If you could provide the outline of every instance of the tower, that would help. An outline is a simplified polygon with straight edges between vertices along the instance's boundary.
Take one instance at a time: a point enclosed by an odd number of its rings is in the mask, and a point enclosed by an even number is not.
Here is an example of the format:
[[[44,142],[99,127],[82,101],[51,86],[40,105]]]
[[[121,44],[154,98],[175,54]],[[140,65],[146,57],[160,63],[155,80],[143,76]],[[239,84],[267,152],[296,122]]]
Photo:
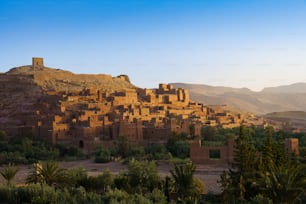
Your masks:
[[[32,66],[34,70],[36,69],[40,69],[44,67],[43,58],[33,57],[32,60]]]

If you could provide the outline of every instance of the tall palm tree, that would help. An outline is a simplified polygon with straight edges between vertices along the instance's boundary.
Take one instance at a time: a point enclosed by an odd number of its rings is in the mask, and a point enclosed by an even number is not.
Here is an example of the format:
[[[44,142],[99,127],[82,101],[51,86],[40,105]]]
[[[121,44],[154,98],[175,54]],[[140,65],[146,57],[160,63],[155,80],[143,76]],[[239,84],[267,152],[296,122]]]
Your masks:
[[[11,183],[18,171],[18,170],[15,166],[10,163],[9,163],[7,167],[6,167],[0,172],[2,176],[7,182],[7,186],[11,186]]]
[[[280,166],[272,165],[269,171],[259,172],[260,179],[259,182],[260,186],[263,191],[263,193],[270,197],[276,203],[298,203],[300,198],[306,191],[306,169],[305,165],[301,164],[289,164],[285,165],[278,165]]]
[[[41,183],[41,184],[45,183],[50,186],[56,184],[63,182],[65,177],[65,169],[58,167],[60,166],[56,163],[51,161],[44,163],[39,162],[34,164],[33,167],[33,169],[29,176],[27,178],[27,183]]]
[[[174,170],[171,170],[170,172],[174,181],[175,188],[176,192],[177,193],[179,198],[183,200],[189,199],[193,199],[195,198],[197,193],[196,188],[194,184],[194,178],[193,176],[196,169],[196,166],[191,162],[189,162],[184,165],[175,165]]]

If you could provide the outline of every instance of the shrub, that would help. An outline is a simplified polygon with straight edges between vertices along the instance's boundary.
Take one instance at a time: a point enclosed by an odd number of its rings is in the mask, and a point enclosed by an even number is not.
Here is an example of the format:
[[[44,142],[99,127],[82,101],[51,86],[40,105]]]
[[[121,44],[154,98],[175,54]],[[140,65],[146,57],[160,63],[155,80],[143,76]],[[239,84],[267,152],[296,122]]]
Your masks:
[[[106,163],[110,161],[111,161],[111,154],[110,150],[105,148],[100,147],[96,149],[94,155],[95,153],[95,162],[98,163]]]
[[[104,192],[108,187],[112,186],[114,182],[113,176],[108,170],[104,172],[96,177],[91,176],[87,177],[82,178],[84,179],[79,180],[78,184],[84,187],[86,190],[91,191],[100,192]]]

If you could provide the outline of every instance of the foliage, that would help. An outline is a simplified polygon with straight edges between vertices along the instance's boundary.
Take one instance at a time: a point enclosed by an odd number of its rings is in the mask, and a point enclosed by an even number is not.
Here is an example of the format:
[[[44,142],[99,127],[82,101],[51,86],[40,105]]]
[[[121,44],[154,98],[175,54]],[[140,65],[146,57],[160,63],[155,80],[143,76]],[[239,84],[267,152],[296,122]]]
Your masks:
[[[85,156],[82,151],[78,148],[73,146],[69,146],[61,144],[57,144],[53,147],[59,151],[59,156],[60,158],[64,158],[65,160],[69,160],[84,159],[85,157]]]
[[[97,147],[99,148],[96,148],[94,153],[95,157],[95,162],[98,163],[106,163],[110,161],[111,161],[111,153],[109,149],[101,147]]]
[[[185,201],[188,202],[196,202],[199,198],[200,194],[203,189],[204,188],[202,184],[199,184],[199,180],[195,181],[194,176],[194,174],[196,167],[193,163],[189,162],[183,165],[175,165],[173,170],[170,171],[172,177],[174,181],[175,191],[177,193],[179,200]]]
[[[275,203],[293,203],[297,202],[305,191],[306,183],[306,168],[304,165],[296,164],[292,163],[294,162],[290,162],[284,165],[277,165],[273,162],[269,170],[261,172],[259,172],[260,179],[259,182],[259,185],[264,188],[261,188],[262,194],[266,196],[271,198]]]
[[[124,190],[114,189],[115,190],[110,190],[105,193],[104,198],[104,203],[119,203],[124,201],[128,201],[130,198],[129,194],[125,191]]]
[[[172,154],[169,152],[167,150],[166,146],[163,144],[152,144],[146,147],[145,148],[145,152],[149,160],[167,160],[172,158]]]
[[[224,171],[219,182],[221,183],[223,203],[235,203],[239,202],[262,203],[293,203],[300,202],[304,194],[305,196],[306,182],[306,170],[305,165],[301,164],[295,156],[288,154],[285,150],[284,139],[285,135],[281,132],[275,133],[272,127],[268,127],[263,130],[253,129],[241,126],[240,129],[238,138],[236,140],[236,149],[234,153],[234,161],[228,173]],[[253,139],[259,131],[262,141],[258,145],[258,154],[256,151]]]
[[[117,177],[114,182],[115,182],[115,186],[120,189],[124,189],[126,191],[130,193],[140,193],[151,192],[154,188],[158,188],[161,184],[161,180],[158,173],[156,166],[154,162],[144,161],[138,161],[133,159],[129,162],[128,169],[128,170]]]
[[[235,128],[224,128],[209,126],[203,126],[201,129],[201,138],[204,143],[204,141],[225,142],[229,137],[233,137],[233,135],[237,135],[239,133],[239,129]]]
[[[200,194],[205,194],[207,191],[206,187],[204,182],[198,178],[195,178],[194,176],[193,183],[194,187],[196,188],[196,192],[198,192]]]
[[[83,186],[87,191],[101,192],[105,192],[107,188],[111,187],[113,185],[114,181],[113,175],[110,173],[111,172],[107,170],[95,177],[91,176],[86,176],[79,180],[78,182],[79,186]]]
[[[187,141],[187,136],[185,133],[179,134],[173,133],[167,143],[167,148],[170,153],[175,157],[177,157],[183,159],[189,157],[190,150],[190,146],[188,140]]]
[[[129,141],[127,136],[120,136],[117,138],[116,139],[114,143],[115,144],[119,155],[124,158],[130,155],[129,154],[129,153],[131,149],[131,145],[130,141]]]
[[[6,167],[0,172],[2,176],[7,182],[7,186],[10,186],[12,181],[13,180],[15,176],[18,171],[18,169],[10,163],[9,163],[7,167]]]
[[[33,138],[31,135],[27,136],[22,136],[18,135],[13,137],[4,137],[2,141],[0,138],[0,164],[6,164],[10,163],[21,164],[35,163],[41,160],[59,160],[65,158],[69,158],[82,159],[85,157],[82,153],[78,148],[72,147],[68,147],[60,144],[52,145],[49,141],[38,139],[33,140]]]
[[[17,152],[1,152],[0,155],[0,163],[3,164],[15,163],[16,164],[24,164],[28,163],[28,161],[21,153],[16,151]]]
[[[58,184],[64,181],[65,181],[65,171],[64,169],[59,167],[57,163],[50,161],[51,162],[46,162],[44,163],[40,162],[36,163],[33,165],[33,169],[29,176],[27,178],[27,183],[39,183],[41,184],[46,183],[47,185],[51,185]]]
[[[87,177],[87,173],[85,168],[83,167],[79,167],[77,168],[73,168],[66,170],[64,180],[64,184],[71,187],[79,187],[82,180],[86,179]]]
[[[235,141],[234,161],[230,170],[229,175],[231,179],[231,184],[230,182],[232,194],[241,201],[253,197],[256,192],[252,185],[253,180],[256,178],[256,168],[257,164],[255,159],[256,157],[256,152],[253,140],[253,130],[244,126],[240,126],[239,135]]]
[[[266,197],[260,194],[256,195],[255,197],[251,198],[250,203],[251,204],[273,204],[272,200],[268,197]]]
[[[52,204],[63,203],[80,204],[90,203],[94,204],[103,203],[101,195],[90,192],[86,192],[82,187],[74,189],[72,192],[65,188],[63,189],[56,189],[53,187],[45,184],[41,185],[37,184],[29,184],[31,185],[16,187],[10,191],[6,188],[0,187],[0,198],[1,202],[6,203],[48,203]]]

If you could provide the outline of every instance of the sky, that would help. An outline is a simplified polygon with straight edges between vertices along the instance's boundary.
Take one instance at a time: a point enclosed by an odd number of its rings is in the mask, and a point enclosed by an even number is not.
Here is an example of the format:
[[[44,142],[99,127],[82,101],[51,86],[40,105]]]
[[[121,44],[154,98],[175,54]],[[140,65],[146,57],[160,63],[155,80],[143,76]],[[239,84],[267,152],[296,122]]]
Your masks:
[[[0,72],[5,72],[13,67],[31,64],[32,57],[43,57],[46,66],[63,69],[78,73],[110,74],[114,76],[122,74],[127,74],[134,85],[144,88],[152,88],[157,87],[159,83],[169,83],[178,82],[204,84],[216,86],[245,87],[258,91],[265,87],[284,85],[299,82],[306,82],[306,0],[64,0],[0,0]]]

